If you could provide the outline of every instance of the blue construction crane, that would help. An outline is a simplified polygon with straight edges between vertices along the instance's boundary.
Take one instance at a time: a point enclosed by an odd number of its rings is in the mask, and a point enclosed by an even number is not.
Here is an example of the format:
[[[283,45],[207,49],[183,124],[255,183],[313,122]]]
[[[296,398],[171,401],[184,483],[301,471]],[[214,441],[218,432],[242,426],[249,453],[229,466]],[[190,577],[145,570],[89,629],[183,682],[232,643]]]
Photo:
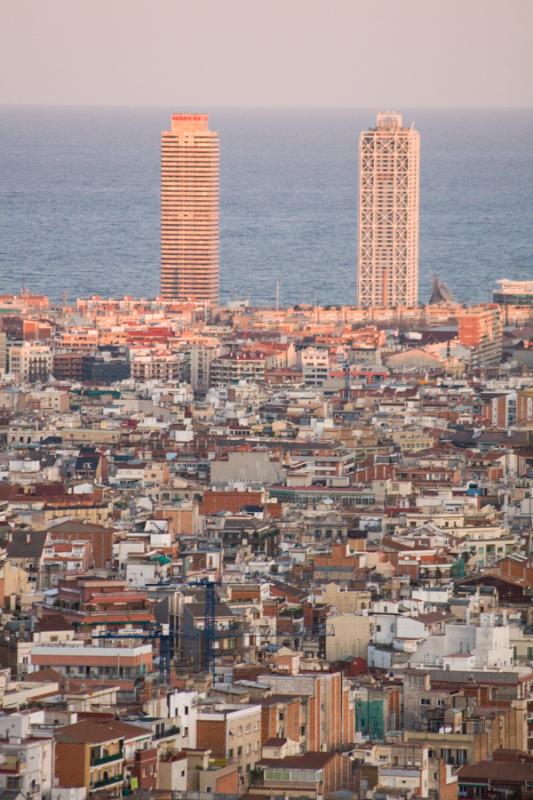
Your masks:
[[[203,578],[185,585],[189,587],[200,587],[204,589],[204,602],[203,659],[204,670],[211,675],[214,684],[216,663],[215,642],[217,637],[216,626],[216,605],[217,599],[216,588],[221,583],[207,578]],[[171,652],[171,637],[169,624],[159,624],[146,633],[105,633],[92,636],[96,639],[138,639],[149,640],[160,639],[160,676],[162,681],[170,682]]]
[[[221,583],[207,578],[203,578],[187,585],[194,587],[194,586],[204,587],[204,629],[203,633],[204,645],[204,668],[207,673],[211,674],[213,682],[215,681],[215,673],[216,657],[214,644],[217,636],[216,629],[216,587]]]
[[[347,358],[343,363],[344,382],[343,400],[348,401],[350,398],[350,364]]]

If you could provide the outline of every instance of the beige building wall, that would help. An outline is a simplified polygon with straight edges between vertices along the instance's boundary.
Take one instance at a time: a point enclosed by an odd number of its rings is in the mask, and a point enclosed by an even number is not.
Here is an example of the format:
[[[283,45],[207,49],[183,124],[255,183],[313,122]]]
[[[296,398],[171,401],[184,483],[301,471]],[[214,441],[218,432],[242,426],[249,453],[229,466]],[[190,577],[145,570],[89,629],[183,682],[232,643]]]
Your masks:
[[[92,444],[113,444],[118,442],[121,435],[121,431],[117,429],[85,428],[61,428],[55,435],[60,435],[65,442],[72,442]]]
[[[7,367],[7,355],[8,351],[7,340],[7,335],[4,331],[0,331],[0,374],[5,374]]]
[[[25,594],[29,588],[29,582],[28,575],[24,569],[14,565],[7,559],[0,567],[0,606],[3,608],[11,596]]]
[[[49,528],[50,524],[59,520],[64,519],[68,520],[72,519],[94,524],[104,525],[111,520],[113,509],[110,503],[105,502],[100,505],[84,506],[67,506],[59,508],[58,507],[32,511],[31,522],[35,528],[40,530]]]
[[[371,635],[369,618],[358,614],[349,613],[329,616],[327,620],[326,653],[326,660],[335,662],[346,657],[354,657],[367,658],[367,650]]]
[[[352,612],[353,613],[369,608],[371,601],[371,591],[342,590],[337,583],[329,583],[326,586],[321,599],[324,603],[333,607],[341,614]]]
[[[198,716],[197,735],[199,748],[209,748],[215,757],[232,759],[243,779],[261,757],[261,705],[254,704],[238,706],[217,706],[211,710],[199,711]]]

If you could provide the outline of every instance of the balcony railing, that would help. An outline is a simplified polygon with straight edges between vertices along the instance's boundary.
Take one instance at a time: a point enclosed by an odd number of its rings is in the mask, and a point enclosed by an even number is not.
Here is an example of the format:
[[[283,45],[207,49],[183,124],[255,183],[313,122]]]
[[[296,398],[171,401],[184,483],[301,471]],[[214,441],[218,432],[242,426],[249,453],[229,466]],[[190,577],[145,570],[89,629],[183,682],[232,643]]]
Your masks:
[[[122,751],[97,758],[91,760],[90,766],[93,767],[113,762],[118,760],[123,759],[124,755]]]
[[[164,730],[154,733],[153,738],[157,740],[163,738],[172,736],[180,734],[180,728],[177,726],[172,726]]]
[[[112,785],[119,783],[123,781],[123,774],[114,775],[100,781],[95,782],[90,788],[91,791],[106,787]]]

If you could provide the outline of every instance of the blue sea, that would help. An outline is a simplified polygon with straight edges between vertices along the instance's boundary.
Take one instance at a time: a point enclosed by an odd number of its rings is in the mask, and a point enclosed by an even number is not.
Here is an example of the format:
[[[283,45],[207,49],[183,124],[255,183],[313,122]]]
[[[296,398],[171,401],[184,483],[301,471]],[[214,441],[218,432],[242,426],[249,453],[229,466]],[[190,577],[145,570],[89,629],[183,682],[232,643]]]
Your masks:
[[[172,112],[198,109],[142,108],[20,107],[0,107],[0,293],[19,291],[22,285],[57,299],[64,296],[115,295],[156,296],[159,278],[159,140]],[[221,148],[221,291],[223,300],[246,297],[256,304],[273,304],[278,280],[281,302],[353,303],[355,296],[358,134],[374,123],[376,110],[200,110],[210,112],[211,128],[219,131]],[[439,111],[401,109],[406,123],[414,121],[421,138],[420,299],[427,299],[433,272],[446,281],[457,299],[468,302],[489,300],[497,278],[533,279],[533,110]]]

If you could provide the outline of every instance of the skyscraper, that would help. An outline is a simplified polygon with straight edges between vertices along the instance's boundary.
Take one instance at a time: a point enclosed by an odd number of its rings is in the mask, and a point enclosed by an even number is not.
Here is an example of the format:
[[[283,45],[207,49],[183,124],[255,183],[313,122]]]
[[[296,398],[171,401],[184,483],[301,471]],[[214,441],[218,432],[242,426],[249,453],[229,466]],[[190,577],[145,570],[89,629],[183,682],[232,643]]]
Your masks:
[[[377,114],[377,127],[361,133],[359,151],[358,285],[357,292],[357,304],[366,307],[416,306],[418,299],[419,176],[419,134],[413,127],[403,128],[401,115],[390,112]]]
[[[208,115],[173,114],[170,131],[163,131],[161,138],[161,295],[165,299],[218,301],[219,271],[219,146],[218,133],[209,130]]]

